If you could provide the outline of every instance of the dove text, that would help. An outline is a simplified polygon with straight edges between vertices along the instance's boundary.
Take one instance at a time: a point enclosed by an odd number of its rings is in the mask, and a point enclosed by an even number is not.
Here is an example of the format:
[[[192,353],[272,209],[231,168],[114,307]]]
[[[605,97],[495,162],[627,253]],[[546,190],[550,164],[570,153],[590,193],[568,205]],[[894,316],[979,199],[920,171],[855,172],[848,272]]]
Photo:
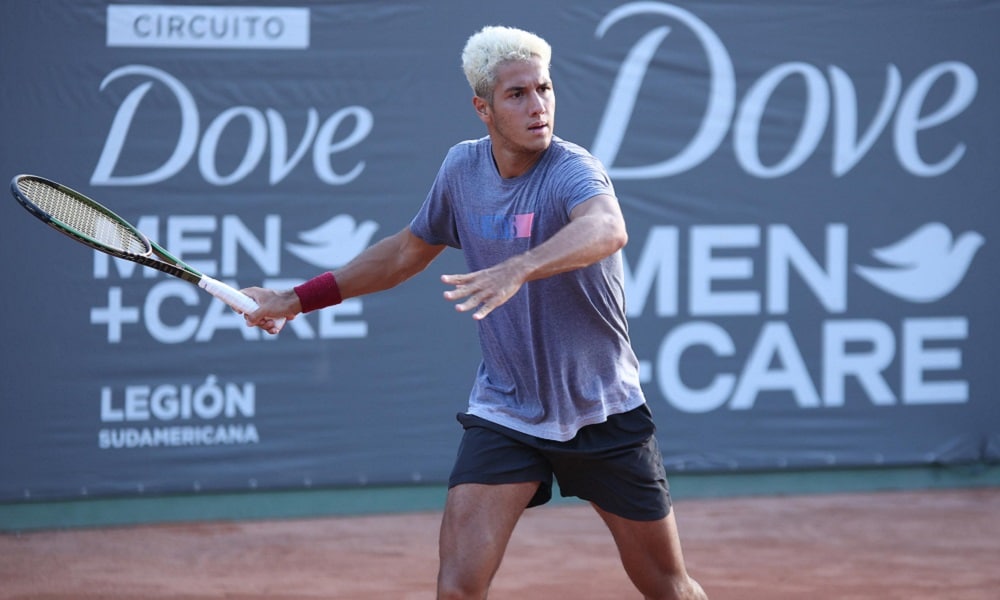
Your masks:
[[[163,70],[143,65],[128,65],[114,70],[101,82],[102,91],[121,78],[139,78],[140,82],[122,100],[112,122],[90,184],[105,186],[144,186],[162,182],[176,175],[197,155],[198,170],[205,181],[216,186],[232,185],[245,179],[256,170],[269,149],[268,181],[271,186],[279,183],[311,152],[313,171],[321,181],[330,185],[344,185],[356,179],[364,170],[366,162],[350,159],[342,166],[334,166],[334,157],[356,147],[367,138],[373,127],[374,117],[366,107],[355,105],[339,109],[320,123],[319,113],[314,107],[305,111],[305,126],[297,140],[293,140],[285,116],[270,107],[264,110],[249,106],[236,106],[221,110],[202,133],[200,112],[195,98],[185,84]],[[164,140],[163,162],[153,169],[139,174],[116,174],[134,124],[142,106],[153,105],[151,110],[164,111],[164,104],[177,106],[178,114],[178,130],[173,147],[169,147],[171,137],[158,132],[137,131],[136,136],[145,138],[142,154],[150,153],[149,139]],[[237,165],[223,173],[218,166],[219,149],[228,144],[245,147]],[[157,83],[164,91],[147,100],[147,96]]]
[[[652,14],[677,21],[698,39],[705,56],[709,88],[699,127],[686,145],[665,137],[666,147],[683,147],[680,151],[657,162],[632,167],[615,164],[636,105],[645,101],[641,94],[645,78],[674,76],[651,67],[655,53],[666,42],[672,28],[661,24],[637,40],[621,64],[591,150],[607,167],[612,179],[652,179],[672,176],[693,169],[713,155],[732,129],[733,152],[741,169],[750,176],[765,179],[785,176],[801,167],[815,153],[832,120],[832,175],[840,178],[858,164],[885,131],[891,129],[893,147],[900,165],[914,176],[933,177],[946,173],[960,161],[967,147],[960,139],[953,139],[948,150],[920,148],[920,136],[933,128],[944,126],[962,114],[974,100],[978,87],[978,76],[968,64],[948,60],[927,67],[906,86],[899,68],[892,64],[886,66],[885,82],[880,98],[860,97],[848,72],[832,64],[826,71],[802,60],[776,64],[749,84],[743,97],[738,99],[736,73],[728,49],[715,32],[694,14],[671,4],[652,2],[632,2],[612,10],[598,26],[596,37],[603,38],[611,27],[625,18],[641,15],[655,23]],[[762,140],[766,128],[761,127],[770,102],[788,89],[789,82],[804,86],[805,96],[799,126],[785,155],[767,165],[761,155],[761,147],[774,143],[774,139]],[[944,100],[929,100],[932,89],[947,90]],[[657,110],[665,116],[673,113],[668,106]],[[859,115],[872,115],[870,122],[859,122]]]

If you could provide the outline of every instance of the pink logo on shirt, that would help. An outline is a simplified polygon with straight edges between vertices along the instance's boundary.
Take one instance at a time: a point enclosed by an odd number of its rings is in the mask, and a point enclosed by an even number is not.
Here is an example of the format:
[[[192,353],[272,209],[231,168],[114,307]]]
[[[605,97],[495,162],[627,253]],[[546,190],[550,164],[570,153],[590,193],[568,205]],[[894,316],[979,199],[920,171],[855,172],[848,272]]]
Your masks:
[[[506,215],[481,215],[475,219],[479,234],[484,238],[494,240],[530,239],[534,216],[534,212],[526,214]]]
[[[526,214],[518,214],[513,216],[513,238],[530,238],[534,215],[534,213],[528,213]]]

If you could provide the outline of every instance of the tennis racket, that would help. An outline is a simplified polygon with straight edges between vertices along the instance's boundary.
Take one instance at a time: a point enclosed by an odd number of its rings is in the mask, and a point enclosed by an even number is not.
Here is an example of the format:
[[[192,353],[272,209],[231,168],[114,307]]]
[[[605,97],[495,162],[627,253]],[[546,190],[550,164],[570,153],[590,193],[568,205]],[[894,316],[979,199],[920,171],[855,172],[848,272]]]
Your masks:
[[[114,212],[82,194],[58,183],[38,176],[23,174],[15,177],[11,183],[11,191],[20,204],[32,214],[61,233],[96,250],[155,269],[197,285],[239,312],[245,314],[257,310],[258,305],[253,299],[228,285],[203,274],[172,255]],[[279,330],[285,319],[274,319]]]

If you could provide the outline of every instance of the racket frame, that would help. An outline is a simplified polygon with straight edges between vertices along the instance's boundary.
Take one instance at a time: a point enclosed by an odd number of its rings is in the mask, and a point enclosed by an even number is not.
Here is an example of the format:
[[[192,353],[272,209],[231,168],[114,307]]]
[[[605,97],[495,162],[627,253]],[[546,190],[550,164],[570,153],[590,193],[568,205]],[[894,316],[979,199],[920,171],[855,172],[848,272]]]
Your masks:
[[[12,180],[11,187],[13,195],[23,206],[38,218],[58,231],[94,249],[115,257],[131,261],[153,268],[195,284],[198,284],[203,275],[153,242],[144,234],[116,213],[83,194],[49,179],[33,175],[18,175]],[[146,247],[143,253],[133,253],[106,245],[66,223],[46,211],[32,201],[19,185],[23,181],[34,181],[53,188],[89,206],[131,232]]]
[[[147,266],[197,285],[218,298],[240,313],[246,314],[257,310],[258,306],[254,300],[228,285],[201,273],[165,250],[120,216],[106,207],[85,195],[59,183],[43,177],[27,174],[19,174],[11,180],[11,191],[17,201],[32,214],[56,230],[87,246],[112,256]],[[34,181],[63,193],[87,205],[126,229],[144,245],[144,252],[136,253],[109,246],[62,221],[36,204],[18,184],[25,181]],[[276,319],[275,323],[283,324],[285,319]]]

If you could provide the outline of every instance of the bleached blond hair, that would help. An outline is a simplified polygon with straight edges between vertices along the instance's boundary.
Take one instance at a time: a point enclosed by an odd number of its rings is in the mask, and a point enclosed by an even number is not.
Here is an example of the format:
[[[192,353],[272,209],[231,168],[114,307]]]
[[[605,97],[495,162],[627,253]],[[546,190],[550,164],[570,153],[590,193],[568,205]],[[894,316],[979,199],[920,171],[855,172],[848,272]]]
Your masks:
[[[476,95],[491,103],[499,66],[507,61],[529,60],[537,57],[546,68],[550,66],[551,58],[551,47],[544,39],[532,33],[519,29],[501,26],[487,26],[471,36],[468,40],[462,52],[462,67],[469,84]]]

